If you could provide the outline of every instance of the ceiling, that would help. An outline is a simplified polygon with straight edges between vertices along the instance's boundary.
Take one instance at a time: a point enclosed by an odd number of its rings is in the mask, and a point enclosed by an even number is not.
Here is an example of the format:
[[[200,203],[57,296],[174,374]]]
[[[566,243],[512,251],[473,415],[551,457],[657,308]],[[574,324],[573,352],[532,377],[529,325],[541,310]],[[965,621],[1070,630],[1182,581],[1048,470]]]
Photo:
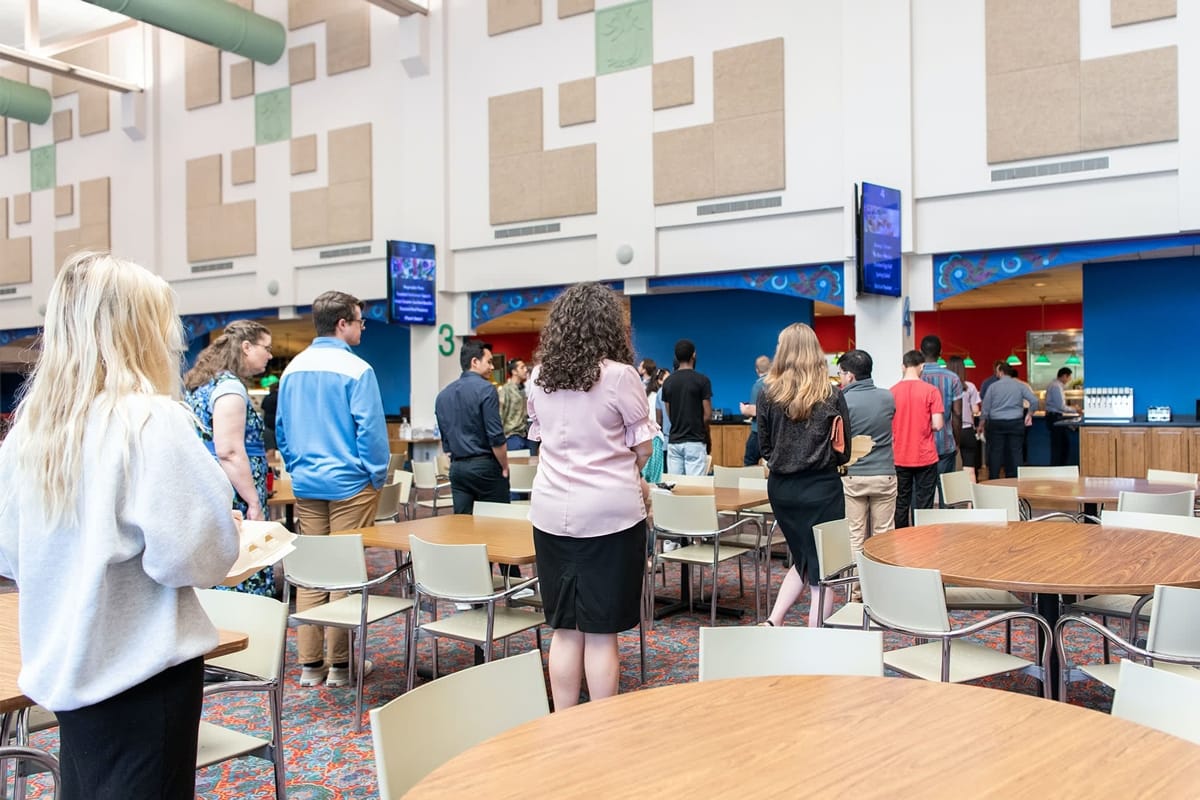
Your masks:
[[[40,45],[45,46],[59,40],[73,38],[91,31],[127,22],[129,18],[80,0],[35,0],[38,9]],[[26,8],[29,0],[0,0],[0,44],[25,49],[24,34]]]

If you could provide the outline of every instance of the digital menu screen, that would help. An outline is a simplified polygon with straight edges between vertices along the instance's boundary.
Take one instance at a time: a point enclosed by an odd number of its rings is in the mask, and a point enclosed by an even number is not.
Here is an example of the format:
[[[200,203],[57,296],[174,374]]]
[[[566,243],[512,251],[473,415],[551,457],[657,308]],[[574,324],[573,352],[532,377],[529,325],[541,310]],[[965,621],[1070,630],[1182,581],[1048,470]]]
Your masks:
[[[860,279],[860,290],[865,293],[885,295],[897,297],[901,296],[901,223],[900,210],[901,192],[897,190],[864,182],[861,205],[861,226],[862,264]]]
[[[390,240],[387,242],[389,318],[392,323],[431,325],[436,324],[436,261],[434,244]]]

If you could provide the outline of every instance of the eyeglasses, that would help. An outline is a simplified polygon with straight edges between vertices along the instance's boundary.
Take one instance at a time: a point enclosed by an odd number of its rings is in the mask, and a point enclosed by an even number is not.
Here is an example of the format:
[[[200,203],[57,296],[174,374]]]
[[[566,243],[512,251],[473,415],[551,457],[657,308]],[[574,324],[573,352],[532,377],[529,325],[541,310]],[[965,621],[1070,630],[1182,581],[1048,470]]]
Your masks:
[[[348,324],[352,324],[356,323],[360,325],[360,330],[365,328],[366,324],[366,320],[363,318],[359,318],[355,319],[350,319],[346,320]]]
[[[254,343],[259,347],[263,349],[269,354],[273,354],[272,345],[265,344],[259,343]]]

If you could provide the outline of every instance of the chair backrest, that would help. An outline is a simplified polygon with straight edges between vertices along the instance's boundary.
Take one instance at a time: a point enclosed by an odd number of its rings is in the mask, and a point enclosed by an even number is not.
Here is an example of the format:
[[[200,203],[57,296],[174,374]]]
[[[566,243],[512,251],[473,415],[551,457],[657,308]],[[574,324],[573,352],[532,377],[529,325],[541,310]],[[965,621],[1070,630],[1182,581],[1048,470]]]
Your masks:
[[[1148,727],[1200,744],[1200,681],[1124,659],[1120,663],[1119,675],[1112,705],[1112,715]]]
[[[851,547],[849,525],[847,519],[840,519],[820,523],[812,527],[816,546],[819,576],[823,580],[827,579],[854,564],[854,555]]]
[[[973,482],[973,471],[960,470],[939,475],[940,486],[944,503],[953,506],[974,501],[971,489]]]
[[[512,458],[521,457],[529,457],[532,455],[530,449],[519,449],[517,450],[509,450],[507,453],[508,457]]]
[[[510,491],[517,492],[531,492],[533,488],[533,483],[538,469],[538,465],[518,464],[510,464],[509,469],[509,473]]]
[[[940,571],[886,565],[872,560],[860,553],[857,558],[864,604],[884,626],[943,634],[950,630],[943,586]]]
[[[971,485],[974,508],[1000,508],[1005,510],[1009,521],[1019,521],[1020,517],[1017,487],[976,484]]]
[[[765,474],[762,466],[756,465],[745,467],[727,467],[718,465],[713,468],[713,478],[714,486],[718,488],[740,488],[740,478],[763,478]]]
[[[746,490],[763,491],[767,491],[767,478],[763,477],[741,477],[737,485],[739,489]]]
[[[394,520],[398,512],[403,487],[398,483],[387,483],[379,490],[378,504],[374,520],[377,522]]]
[[[256,676],[265,681],[275,680],[281,672],[286,644],[288,605],[269,597],[214,589],[197,590],[197,595],[205,612],[216,627],[248,634],[248,645],[245,650],[208,661],[211,665],[223,667]]]
[[[397,470],[394,474],[391,483],[399,485],[399,507],[403,507],[411,502],[414,477],[413,473],[405,470]]]
[[[386,482],[389,483],[393,482],[394,473],[399,469],[403,467],[404,463],[407,459],[407,453],[392,453],[389,457],[389,462],[387,472]]]
[[[928,509],[913,509],[914,525],[923,525],[945,523],[978,522],[987,522],[1006,523],[1008,518],[1007,510],[1000,508],[932,508]]]
[[[436,471],[437,475],[447,476],[449,473],[451,461],[450,455],[445,452],[438,452],[435,457]]]
[[[1017,473],[1018,479],[1035,479],[1052,480],[1056,479],[1067,480],[1077,480],[1080,476],[1078,465],[1065,465],[1063,466],[1018,466]]]
[[[456,755],[485,740],[524,723],[547,715],[549,711],[540,651],[531,651],[456,672],[427,683],[369,712],[381,800],[397,800],[429,773]]]
[[[348,585],[365,582],[367,577],[362,538],[359,534],[340,534],[334,535],[298,536],[293,543],[296,549],[282,559],[286,578],[313,585]]]
[[[665,491],[658,490],[651,493],[654,524],[658,529],[672,533],[686,534],[711,533],[719,529],[715,499],[714,495],[674,495]]]
[[[1195,622],[1200,616],[1200,589],[1161,585],[1154,588],[1154,604],[1151,611],[1147,640],[1147,650],[1165,655],[1200,658],[1200,628]]]
[[[663,481],[674,485],[713,488],[715,488],[714,478],[708,475],[702,476],[698,476],[671,474],[664,474]]]
[[[437,465],[432,461],[414,461],[412,463],[412,469],[415,487],[419,489],[432,489],[436,488],[437,482]]]
[[[1146,478],[1149,482],[1156,483],[1179,484],[1193,488],[1197,485],[1198,479],[1198,473],[1192,472],[1182,472],[1169,470],[1155,469],[1147,469],[1147,473]]]
[[[699,681],[774,675],[838,675],[883,676],[883,638],[881,632],[797,627],[701,627],[699,638]]]
[[[425,593],[444,598],[476,598],[490,596],[494,590],[485,544],[448,545],[428,542],[415,536],[409,536],[414,580]]]
[[[1137,511],[1158,514],[1169,514],[1183,516],[1194,516],[1195,489],[1164,494],[1120,491],[1118,498],[1118,511]]]
[[[527,520],[529,516],[530,506],[525,504],[514,504],[485,501],[475,501],[473,509],[473,515],[483,517]]]
[[[1101,513],[1101,524],[1105,526],[1135,528],[1200,537],[1200,517],[1185,516],[1104,509]]]

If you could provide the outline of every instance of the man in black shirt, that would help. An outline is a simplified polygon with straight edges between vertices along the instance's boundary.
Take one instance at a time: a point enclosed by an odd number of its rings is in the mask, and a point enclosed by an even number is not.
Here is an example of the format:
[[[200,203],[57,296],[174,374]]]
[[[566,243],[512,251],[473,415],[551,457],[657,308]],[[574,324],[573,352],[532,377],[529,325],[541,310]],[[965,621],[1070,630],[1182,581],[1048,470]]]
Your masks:
[[[670,431],[667,450],[667,469],[668,473],[701,476],[707,474],[707,452],[708,428],[712,414],[710,379],[695,370],[696,358],[695,346],[690,340],[682,339],[675,344],[675,356],[679,363],[678,368],[662,386],[662,397],[666,414],[670,422]]]
[[[436,397],[435,412],[442,439],[443,450],[451,455],[450,477],[454,512],[458,514],[471,514],[476,500],[509,503],[508,460],[497,391],[487,378],[493,371],[491,344],[475,341],[465,341],[460,348],[461,377],[444,388]]]

